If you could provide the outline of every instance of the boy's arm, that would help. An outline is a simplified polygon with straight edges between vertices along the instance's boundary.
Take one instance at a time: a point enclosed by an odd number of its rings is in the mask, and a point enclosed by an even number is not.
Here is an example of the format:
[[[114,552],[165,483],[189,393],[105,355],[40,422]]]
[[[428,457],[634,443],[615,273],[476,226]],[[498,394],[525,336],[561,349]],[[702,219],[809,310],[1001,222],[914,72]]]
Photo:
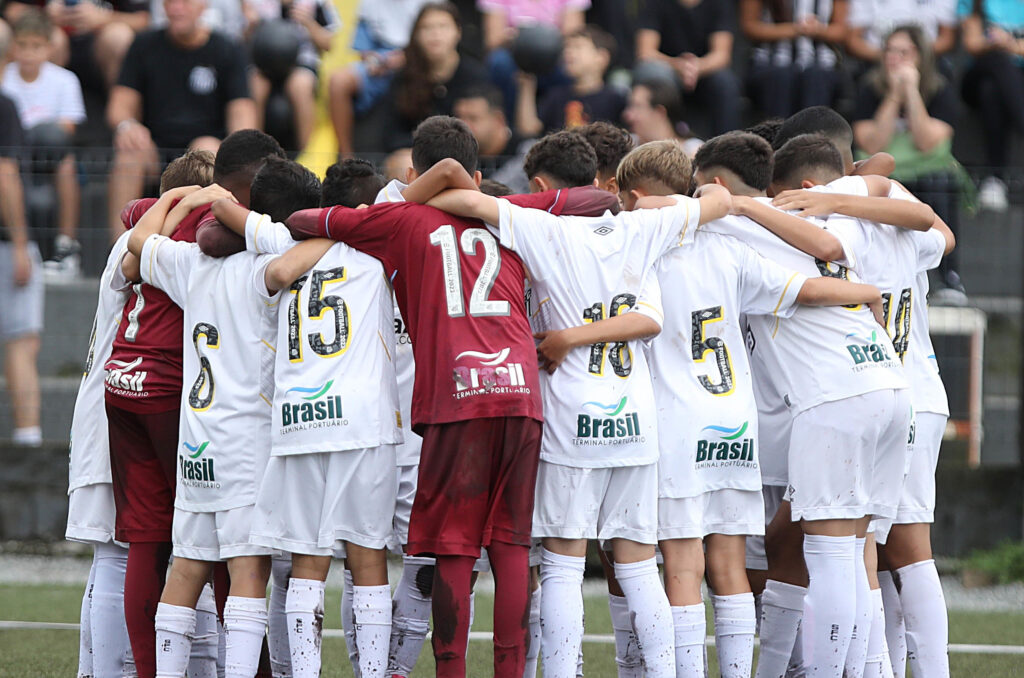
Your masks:
[[[700,204],[699,226],[726,216],[731,212],[733,196],[724,187],[714,184],[706,184],[699,187],[695,194]]]
[[[403,198],[409,202],[425,203],[445,189],[462,189],[477,191],[478,187],[473,179],[459,162],[451,158],[446,158],[437,163],[406,187],[402,192]]]
[[[500,220],[498,202],[496,198],[484,194],[476,190],[469,190],[453,189],[439,193],[429,200],[426,204],[454,215],[462,217],[479,219],[488,224],[498,225]]]
[[[800,304],[812,306],[837,306],[861,304],[868,304],[877,322],[883,325],[882,300],[881,292],[875,287],[867,284],[855,283],[843,279],[824,277],[808,278],[801,288],[796,300]]]
[[[311,269],[336,242],[322,238],[315,238],[298,244],[269,263],[265,270],[265,283],[268,291],[272,294],[289,286],[302,275]]]
[[[884,152],[878,152],[867,158],[856,162],[852,174],[858,176],[876,175],[880,176],[887,177],[895,170],[895,159],[891,154]]]
[[[864,196],[804,190],[786,190],[774,198],[773,204],[781,210],[792,211],[799,210],[798,217],[827,216],[833,214],[839,214],[913,230],[928,230],[933,224],[935,217],[934,211],[926,204],[918,201],[898,200],[887,197]]]
[[[734,196],[733,201],[733,213],[750,218],[764,227],[792,246],[818,259],[829,261],[841,259],[844,255],[842,243],[836,236],[798,216],[791,215],[746,196]]]
[[[223,258],[244,251],[246,247],[245,239],[227,228],[210,215],[203,220],[196,228],[196,242],[203,254],[215,258]]]
[[[542,340],[537,347],[538,356],[542,368],[550,374],[558,368],[572,349],[598,343],[627,341],[652,337],[660,333],[661,327],[656,320],[642,313],[636,312],[630,312],[595,322],[561,330],[534,333],[534,337]]]
[[[233,194],[216,184],[211,184],[184,197],[171,210],[165,219],[161,231],[162,235],[170,236],[181,222],[192,212],[214,201],[224,199],[234,200]]]
[[[130,281],[136,281],[141,280],[139,263],[143,246],[149,236],[160,232],[175,200],[179,200],[190,193],[199,190],[195,185],[173,189],[165,192],[155,204],[146,212],[133,229],[127,244],[128,250],[121,262],[123,275]]]
[[[218,222],[236,234],[244,237],[245,233],[246,221],[250,212],[249,209],[239,204],[232,199],[224,198],[213,201],[211,208],[212,213]]]

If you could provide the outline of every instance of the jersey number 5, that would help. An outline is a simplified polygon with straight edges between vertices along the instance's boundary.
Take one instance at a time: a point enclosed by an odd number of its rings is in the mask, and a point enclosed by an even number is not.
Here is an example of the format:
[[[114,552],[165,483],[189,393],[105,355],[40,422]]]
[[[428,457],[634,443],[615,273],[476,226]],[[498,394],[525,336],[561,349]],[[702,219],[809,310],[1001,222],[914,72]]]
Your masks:
[[[698,362],[704,362],[708,352],[713,352],[721,378],[719,383],[713,383],[708,376],[700,375],[697,380],[706,390],[715,395],[727,395],[733,391],[734,385],[733,372],[729,353],[724,341],[718,336],[705,337],[705,323],[720,321],[722,317],[722,306],[717,306],[695,311],[691,313],[692,329],[692,340],[691,345],[693,361]]]
[[[510,316],[510,303],[506,301],[495,301],[487,299],[500,272],[501,260],[498,243],[490,232],[481,228],[469,228],[462,233],[459,244],[456,243],[455,230],[452,225],[443,225],[430,234],[430,243],[441,248],[442,261],[448,316],[453,317],[465,317],[465,311],[463,293],[463,284],[459,256],[460,244],[462,253],[467,256],[477,256],[477,243],[483,244],[485,258],[478,277],[473,287],[469,303],[469,315],[473,317],[500,316]]]
[[[200,362],[200,371],[190,391],[188,400],[190,408],[198,412],[208,410],[214,397],[215,384],[210,361],[204,354],[200,347],[199,341],[200,337],[205,337],[205,345],[207,349],[219,349],[219,332],[215,326],[207,323],[196,323],[192,335],[193,344]]]

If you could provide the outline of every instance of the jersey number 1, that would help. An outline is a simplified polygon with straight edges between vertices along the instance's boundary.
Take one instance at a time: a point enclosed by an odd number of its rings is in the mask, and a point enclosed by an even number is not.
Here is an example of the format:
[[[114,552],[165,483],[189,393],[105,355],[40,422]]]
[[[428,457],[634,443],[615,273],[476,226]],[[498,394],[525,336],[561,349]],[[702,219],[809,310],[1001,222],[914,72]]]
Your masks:
[[[443,225],[430,234],[430,243],[441,248],[442,261],[448,316],[453,317],[465,317],[465,312],[461,268],[459,260],[459,248],[467,256],[477,256],[477,243],[483,244],[485,258],[478,277],[473,287],[469,303],[469,315],[473,317],[500,316],[510,316],[510,303],[506,301],[495,301],[487,299],[500,272],[501,260],[498,243],[490,232],[481,228],[469,228],[461,234],[460,243],[456,243],[455,228],[451,225]]]

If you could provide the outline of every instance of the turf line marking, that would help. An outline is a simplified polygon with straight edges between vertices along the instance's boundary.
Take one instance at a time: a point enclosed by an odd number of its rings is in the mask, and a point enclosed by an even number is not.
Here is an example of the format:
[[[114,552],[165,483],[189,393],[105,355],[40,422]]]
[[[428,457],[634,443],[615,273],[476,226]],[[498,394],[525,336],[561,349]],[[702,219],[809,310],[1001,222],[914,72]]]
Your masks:
[[[987,654],[1024,655],[1024,646],[1006,645],[960,644],[949,644],[949,652],[961,654]],[[0,621],[0,630],[58,630],[79,631],[79,624],[73,623],[38,622],[18,621]],[[584,634],[583,641],[588,643],[605,644],[614,644],[614,636],[610,634]],[[473,641],[492,641],[492,634],[488,632],[470,632],[469,639]],[[339,629],[324,629],[323,636],[329,638],[344,638],[344,632]],[[714,647],[714,636],[707,636],[705,645]]]

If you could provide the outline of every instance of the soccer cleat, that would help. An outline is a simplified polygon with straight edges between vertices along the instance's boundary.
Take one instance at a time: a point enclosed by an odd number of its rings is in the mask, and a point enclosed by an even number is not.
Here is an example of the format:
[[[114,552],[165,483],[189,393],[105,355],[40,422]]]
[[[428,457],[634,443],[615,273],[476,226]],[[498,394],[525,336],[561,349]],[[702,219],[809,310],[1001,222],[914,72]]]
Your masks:
[[[978,191],[978,204],[983,209],[998,212],[1004,212],[1009,208],[1008,192],[1006,184],[1000,179],[994,176],[990,176],[983,180],[980,185]]]
[[[81,270],[81,246],[79,242],[65,235],[57,235],[53,256],[42,264],[44,278],[45,282],[66,282],[79,278]]]

